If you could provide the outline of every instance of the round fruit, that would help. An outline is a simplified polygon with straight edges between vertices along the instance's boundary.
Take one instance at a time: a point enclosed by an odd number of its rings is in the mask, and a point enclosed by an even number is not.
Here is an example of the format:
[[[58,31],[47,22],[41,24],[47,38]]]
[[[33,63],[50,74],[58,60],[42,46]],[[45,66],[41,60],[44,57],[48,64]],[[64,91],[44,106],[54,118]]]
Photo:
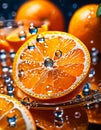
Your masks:
[[[42,0],[36,0],[34,1],[28,1],[21,6],[18,10],[15,18],[17,20],[34,20],[39,21],[48,25],[49,26],[49,30],[55,30],[64,31],[65,27],[65,22],[64,17],[60,9],[55,5],[51,2],[50,1]]]
[[[101,25],[101,5],[98,6],[98,4],[87,4],[89,5],[85,5],[78,9],[73,15],[70,21],[68,28],[68,32],[74,35],[80,39],[88,48],[90,51],[92,47],[96,48],[101,52]]]
[[[23,91],[27,94],[33,97],[40,99],[51,99],[58,98],[73,92],[73,90],[77,90],[79,85],[84,81],[87,76],[90,66],[90,56],[88,50],[84,44],[78,39],[72,35],[64,32],[56,31],[45,31],[47,32],[43,32],[36,36],[34,36],[25,42],[17,52],[14,60],[13,67],[13,78],[17,86]],[[67,95],[67,99],[69,98]]]
[[[36,127],[34,119],[31,115],[30,113],[25,106],[22,105],[19,101],[12,97],[2,94],[0,94],[0,129],[3,130],[14,130],[12,129],[19,130],[17,129],[22,130],[29,130],[33,129],[31,130],[36,130]]]

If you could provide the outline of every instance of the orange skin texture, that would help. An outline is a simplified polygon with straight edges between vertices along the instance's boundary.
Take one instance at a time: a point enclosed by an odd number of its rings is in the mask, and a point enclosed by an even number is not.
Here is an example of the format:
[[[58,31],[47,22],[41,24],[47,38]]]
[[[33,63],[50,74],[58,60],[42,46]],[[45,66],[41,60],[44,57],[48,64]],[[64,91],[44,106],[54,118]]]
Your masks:
[[[42,21],[40,22],[48,24],[49,28],[49,30],[53,30],[64,31],[65,27],[65,22],[64,17],[61,11],[57,6],[52,3],[53,2],[48,1],[44,0],[46,1],[40,0],[37,0],[33,1],[28,1],[23,4],[18,10],[15,18],[17,20],[31,20]]]
[[[101,16],[97,17],[96,14],[98,6],[98,4],[89,4],[84,6],[83,6],[76,11],[73,15],[70,21],[68,28],[68,32],[74,35],[80,39],[88,48],[90,51],[92,47],[94,47],[98,49],[100,53],[101,51]]]

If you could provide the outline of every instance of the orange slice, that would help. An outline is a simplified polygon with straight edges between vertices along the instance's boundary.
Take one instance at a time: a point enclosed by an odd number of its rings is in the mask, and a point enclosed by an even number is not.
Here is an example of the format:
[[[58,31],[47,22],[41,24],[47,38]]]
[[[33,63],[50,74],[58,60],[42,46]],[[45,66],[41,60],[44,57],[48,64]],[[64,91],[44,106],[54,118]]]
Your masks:
[[[36,130],[36,127],[34,119],[31,115],[30,113],[25,106],[22,105],[19,101],[12,97],[6,95],[0,94],[0,129],[3,130],[19,130],[17,129],[22,130]]]
[[[12,50],[12,48],[7,41],[3,40],[0,39],[0,49],[6,49],[4,50],[9,51],[11,48]]]
[[[43,32],[36,36],[34,36],[25,42],[21,47],[16,54],[13,65],[13,78],[17,86],[24,92],[32,97],[34,97],[38,99],[52,99],[61,97],[71,93],[73,90],[77,90],[79,85],[84,81],[87,76],[90,66],[90,57],[89,52],[85,45],[78,39],[74,36],[70,34],[65,32],[55,31],[45,31],[47,32]],[[67,98],[68,100],[68,95]]]
[[[34,27],[33,24],[31,28],[36,31],[34,32],[36,33],[31,34],[29,31],[29,26],[28,25],[26,26],[17,28],[10,32],[6,38],[7,42],[11,45],[12,49],[13,47],[16,52],[22,44],[29,38],[33,35],[37,35],[36,34],[41,32],[44,31],[48,30],[48,26],[44,24],[45,25],[41,25],[41,27]]]

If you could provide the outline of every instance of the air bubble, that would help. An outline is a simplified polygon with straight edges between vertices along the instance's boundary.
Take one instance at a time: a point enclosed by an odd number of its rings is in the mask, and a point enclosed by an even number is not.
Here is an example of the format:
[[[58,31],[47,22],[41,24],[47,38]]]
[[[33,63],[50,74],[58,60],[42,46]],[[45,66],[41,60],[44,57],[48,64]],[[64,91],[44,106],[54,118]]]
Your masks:
[[[95,74],[95,69],[93,68],[92,67],[89,74],[89,78],[93,78]]]

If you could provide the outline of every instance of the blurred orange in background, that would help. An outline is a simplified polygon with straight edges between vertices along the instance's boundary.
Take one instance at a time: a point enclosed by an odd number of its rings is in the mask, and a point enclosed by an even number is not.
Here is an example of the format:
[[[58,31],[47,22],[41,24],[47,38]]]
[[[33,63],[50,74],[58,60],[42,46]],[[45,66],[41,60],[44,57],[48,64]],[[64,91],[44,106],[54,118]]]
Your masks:
[[[32,0],[34,1],[28,1],[22,4],[24,5],[20,6],[17,12],[15,19],[18,20],[31,20],[40,21],[40,22],[48,24],[49,28],[49,30],[53,30],[64,31],[65,27],[65,22],[64,15],[63,15],[61,10],[54,4],[50,1],[42,0],[34,0],[36,1]]]
[[[87,46],[90,51],[92,47],[97,48],[101,53],[101,10],[100,12],[101,8],[101,4],[100,4],[98,9],[98,4],[89,4],[82,6],[82,7],[77,10],[76,10],[71,19],[69,23],[68,30],[68,32],[74,35],[84,42],[86,46]]]

